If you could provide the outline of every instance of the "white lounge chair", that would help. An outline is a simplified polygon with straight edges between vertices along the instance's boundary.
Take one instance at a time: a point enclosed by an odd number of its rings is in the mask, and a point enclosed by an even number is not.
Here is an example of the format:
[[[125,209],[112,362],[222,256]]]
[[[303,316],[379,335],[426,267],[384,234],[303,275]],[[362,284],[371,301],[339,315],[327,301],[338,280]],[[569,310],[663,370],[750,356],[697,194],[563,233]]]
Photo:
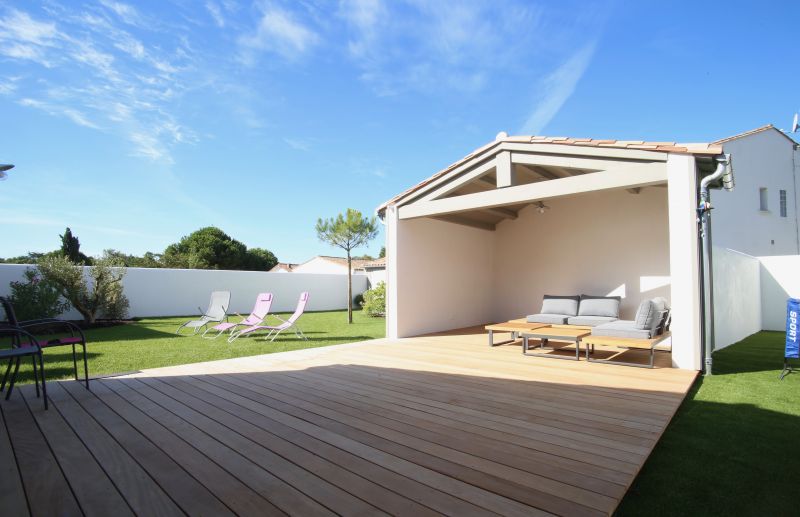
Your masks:
[[[217,323],[221,322],[227,318],[226,314],[229,306],[231,296],[229,291],[212,291],[207,311],[197,320],[191,320],[181,325],[175,332],[179,335],[182,328],[193,328],[194,330],[192,334],[196,334],[204,327],[210,323]],[[203,311],[198,306],[198,310]]]

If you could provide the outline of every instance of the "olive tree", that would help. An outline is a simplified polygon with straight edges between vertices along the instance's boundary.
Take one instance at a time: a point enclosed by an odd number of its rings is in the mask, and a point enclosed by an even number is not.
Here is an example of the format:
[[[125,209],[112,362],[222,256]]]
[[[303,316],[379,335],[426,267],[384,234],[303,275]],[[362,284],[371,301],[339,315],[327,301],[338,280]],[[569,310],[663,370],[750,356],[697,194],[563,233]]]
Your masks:
[[[37,265],[42,276],[54,285],[59,292],[83,317],[87,323],[94,323],[98,316],[114,319],[125,318],[129,303],[123,292],[122,281],[126,271],[120,264],[111,258],[105,257],[95,260],[92,266],[88,266],[89,280],[84,273],[84,268],[63,256],[54,255],[42,258]]]
[[[378,230],[376,217],[367,218],[362,215],[360,211],[348,208],[345,214],[339,214],[334,218],[324,220],[319,218],[316,225],[316,231],[319,239],[333,246],[343,249],[346,253],[347,258],[348,290],[348,323],[352,323],[352,264],[351,251],[356,248],[365,245],[377,235]]]

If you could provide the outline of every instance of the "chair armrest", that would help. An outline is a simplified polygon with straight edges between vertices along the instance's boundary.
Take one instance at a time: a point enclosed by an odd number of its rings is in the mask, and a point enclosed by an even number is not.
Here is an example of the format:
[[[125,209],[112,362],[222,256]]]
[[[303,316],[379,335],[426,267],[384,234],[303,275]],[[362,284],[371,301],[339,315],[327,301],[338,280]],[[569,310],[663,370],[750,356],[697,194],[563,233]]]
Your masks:
[[[41,348],[38,343],[38,339],[34,335],[19,327],[8,326],[6,327],[0,327],[0,335],[5,334],[9,334],[27,337],[30,341],[31,346],[35,348],[38,352],[41,352]],[[12,348],[19,348],[19,346],[12,342]]]
[[[75,336],[76,332],[78,334],[84,343],[86,342],[85,335],[79,326],[65,320],[53,319],[45,319],[43,320],[33,320],[22,322],[18,325],[19,328],[24,329],[31,329],[52,327],[56,327],[60,326],[69,330],[71,336]]]

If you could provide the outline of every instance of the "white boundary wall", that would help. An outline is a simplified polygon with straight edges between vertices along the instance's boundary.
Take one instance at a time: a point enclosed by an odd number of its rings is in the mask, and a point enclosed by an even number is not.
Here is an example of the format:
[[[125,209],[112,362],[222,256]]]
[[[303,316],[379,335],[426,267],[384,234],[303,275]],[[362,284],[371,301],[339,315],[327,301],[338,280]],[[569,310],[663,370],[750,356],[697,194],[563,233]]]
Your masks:
[[[758,257],[761,264],[761,273],[760,278],[762,299],[761,310],[762,330],[785,331],[786,325],[786,300],[791,297],[800,298],[800,256],[793,255],[791,256],[778,256]]]
[[[211,291],[220,290],[231,292],[231,306],[227,313],[249,314],[254,304],[257,294],[261,292],[270,292],[274,294],[272,312],[294,311],[301,291],[309,291],[310,295],[307,310],[315,311],[345,309],[347,305],[347,275],[335,274],[281,273],[242,271],[171,269],[129,268],[123,281],[125,294],[130,302],[129,317],[177,316],[196,315],[199,307],[206,309]],[[10,294],[10,281],[23,280],[23,273],[30,265],[0,264],[0,296]],[[353,275],[353,295],[361,293],[367,289],[367,275]],[[73,310],[62,316],[71,319],[80,319],[78,313]]]
[[[728,249],[714,247],[714,274],[716,349],[721,349],[761,330],[784,331],[786,318],[786,302],[789,297],[800,298],[800,256],[796,255],[754,257]]]
[[[715,246],[713,250],[715,345],[717,350],[739,341],[752,334],[762,330],[762,296],[761,267],[759,259],[728,249]]]

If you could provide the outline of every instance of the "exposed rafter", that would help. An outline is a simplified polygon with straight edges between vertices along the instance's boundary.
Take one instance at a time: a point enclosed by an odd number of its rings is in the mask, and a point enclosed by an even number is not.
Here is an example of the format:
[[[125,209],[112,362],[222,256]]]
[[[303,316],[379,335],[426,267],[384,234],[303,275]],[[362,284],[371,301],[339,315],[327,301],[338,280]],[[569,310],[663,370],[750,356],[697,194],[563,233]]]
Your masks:
[[[479,221],[456,215],[445,215],[436,217],[434,218],[442,221],[460,225],[487,231],[495,231],[495,225],[487,222]]]
[[[517,219],[518,213],[510,209],[499,207],[493,207],[485,210],[495,215],[503,217],[505,219]]]
[[[634,188],[662,183],[667,180],[666,168],[662,162],[648,164],[624,164],[604,171],[499,189],[447,198],[422,201],[400,207],[400,219],[441,215],[531,202],[539,200],[602,190]]]

